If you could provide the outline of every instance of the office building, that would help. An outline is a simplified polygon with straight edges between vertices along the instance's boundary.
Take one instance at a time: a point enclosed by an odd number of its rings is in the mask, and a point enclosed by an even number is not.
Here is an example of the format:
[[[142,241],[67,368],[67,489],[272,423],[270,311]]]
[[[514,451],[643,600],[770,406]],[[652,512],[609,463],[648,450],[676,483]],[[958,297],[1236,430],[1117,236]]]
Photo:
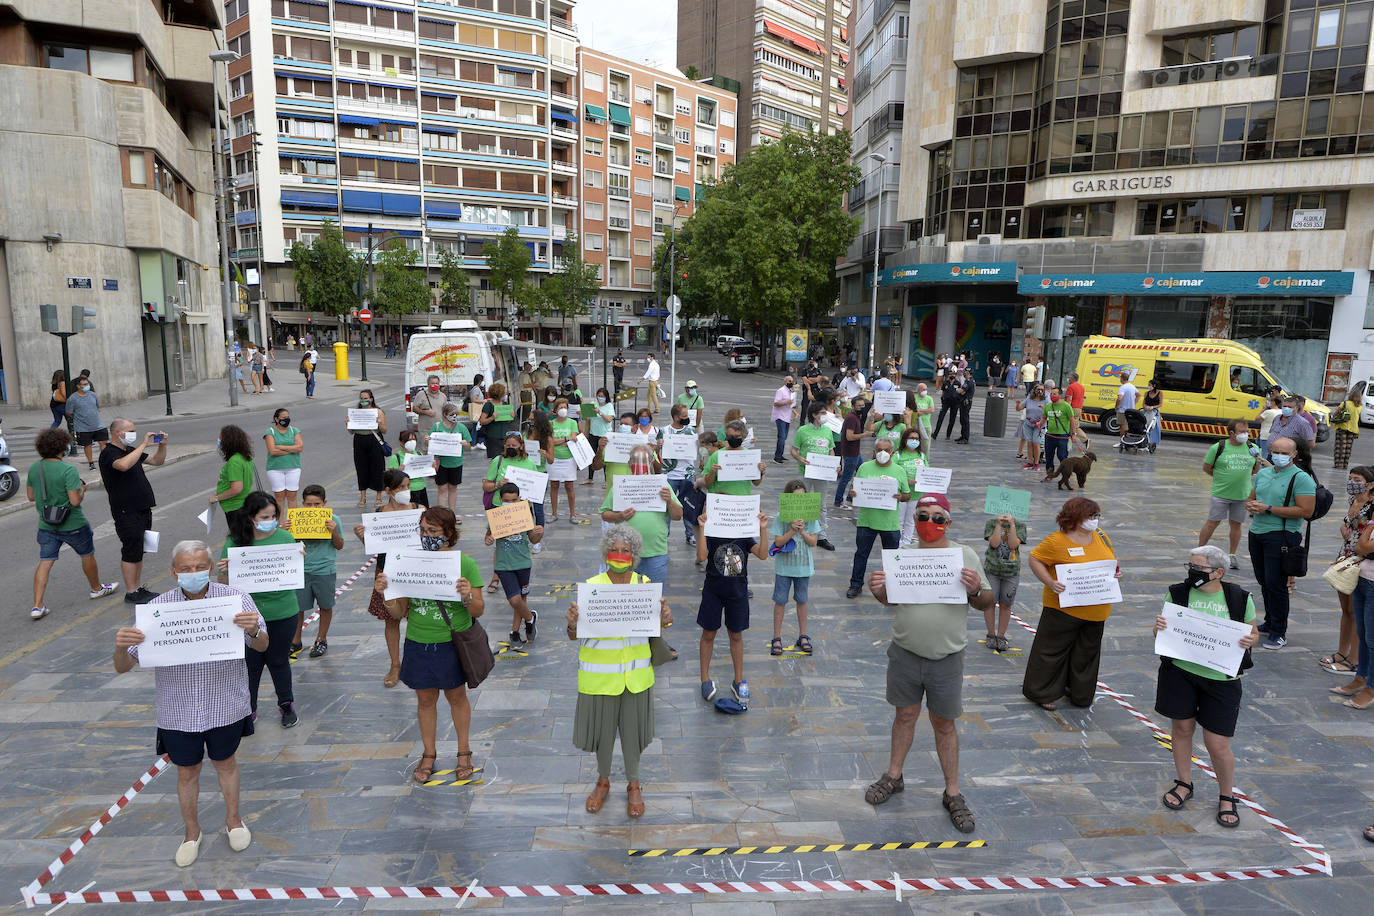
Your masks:
[[[584,260],[601,267],[601,305],[617,308],[618,335],[612,331],[611,342],[645,344],[656,338],[669,285],[664,275],[660,296],[653,269],[653,253],[693,211],[701,195],[735,158],[737,108],[735,94],[702,82],[689,80],[675,70],[638,64],[584,47],[580,53],[582,100],[581,145],[581,241]],[[595,328],[584,318],[579,336],[582,343],[595,342]],[[578,194],[575,183],[569,193]]]
[[[218,286],[215,198],[211,158],[214,100],[211,52],[217,50],[222,8],[215,0],[178,2],[58,3],[47,0],[5,0],[0,6],[0,140],[5,162],[0,186],[0,402],[23,409],[48,405],[52,372],[62,367],[60,340],[42,327],[40,305],[56,305],[59,331],[70,331],[72,306],[94,309],[97,328],[70,337],[71,372],[90,368],[103,405],[118,404],[164,388],[162,342],[151,315],[164,316],[168,373],[173,390],[224,373],[224,329]]]

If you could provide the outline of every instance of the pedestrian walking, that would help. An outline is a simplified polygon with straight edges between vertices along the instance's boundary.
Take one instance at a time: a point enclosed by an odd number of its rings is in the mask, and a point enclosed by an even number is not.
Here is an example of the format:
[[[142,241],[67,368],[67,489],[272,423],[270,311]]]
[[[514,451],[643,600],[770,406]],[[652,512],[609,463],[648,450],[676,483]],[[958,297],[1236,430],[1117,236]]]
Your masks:
[[[53,422],[49,428],[55,429],[62,425],[65,418],[65,404],[68,397],[65,372],[57,369],[53,374],[50,381],[51,387],[50,406]]]
[[[1279,649],[1286,645],[1290,598],[1287,577],[1296,573],[1286,560],[1302,542],[1302,521],[1311,517],[1316,503],[1316,484],[1311,475],[1296,466],[1297,445],[1292,438],[1280,437],[1270,442],[1270,459],[1272,466],[1262,468],[1256,475],[1246,508],[1251,517],[1248,544],[1253,573],[1260,586],[1265,609],[1265,622],[1257,629],[1267,637],[1261,645],[1267,649]]]
[[[117,417],[110,425],[110,440],[102,450],[99,461],[100,475],[109,503],[113,525],[120,544],[122,577],[125,589],[125,603],[146,604],[156,595],[141,584],[147,533],[153,528],[152,511],[156,504],[154,493],[144,471],[144,466],[161,467],[166,462],[167,436],[165,432],[149,433],[140,440],[134,422]]]
[[[1348,467],[1351,452],[1355,441],[1360,436],[1360,415],[1363,407],[1361,394],[1353,387],[1340,406],[1331,412],[1331,424],[1334,430],[1333,461],[1333,469],[1344,469]]]
[[[560,356],[560,363],[557,375],[558,384],[561,389],[570,382],[576,388],[578,376],[578,371],[575,364],[569,362],[567,355]]]
[[[806,521],[796,520],[788,521],[779,516],[771,521],[769,528],[769,555],[774,559],[773,614],[773,636],[770,642],[770,655],[779,656],[783,654],[781,632],[789,595],[795,600],[799,635],[793,645],[800,652],[810,656],[815,649],[808,632],[809,583],[814,571],[813,549],[817,546],[822,530],[820,520]],[[804,493],[808,490],[804,479],[793,479],[784,486],[784,493]]]
[[[1080,433],[1079,423],[1070,404],[1062,399],[1058,386],[1049,388],[1049,403],[1042,406],[1044,451],[1046,468],[1046,474],[1042,481],[1049,481],[1054,478],[1056,462],[1063,462],[1068,456],[1070,438],[1076,440]]]
[[[353,460],[359,497],[357,507],[365,507],[368,489],[375,492],[374,511],[381,507],[384,487],[382,477],[385,470],[385,456],[383,446],[387,432],[386,412],[377,404],[372,389],[362,389],[359,393],[357,405],[361,409],[375,409],[377,416],[377,429],[350,430],[353,442]]]
[[[1020,552],[1027,539],[1026,523],[1007,514],[1002,514],[985,521],[984,538],[988,545],[984,555],[984,569],[993,593],[993,603],[984,613],[987,633],[985,643],[989,649],[1001,653],[1011,647],[1006,634],[1018,587],[1021,568]]]
[[[296,535],[304,550],[304,586],[297,590],[297,615],[295,632],[290,649],[292,656],[303,649],[302,634],[306,614],[318,605],[319,623],[316,630],[317,634],[309,653],[309,658],[318,658],[327,653],[327,641],[337,590],[337,553],[345,546],[338,520],[332,517],[324,524],[330,537],[304,539]],[[326,491],[321,485],[313,484],[305,487],[302,493],[303,507],[309,509],[327,509]],[[289,513],[285,523],[289,526],[290,518]]]
[[[1361,558],[1360,577],[1352,597],[1352,614],[1358,651],[1352,680],[1340,687],[1331,689],[1332,693],[1347,697],[1342,705],[1355,709],[1367,709],[1374,705],[1374,567],[1374,525],[1365,525],[1356,543],[1354,555]]]
[[[1019,439],[1026,444],[1026,463],[1022,466],[1023,470],[1038,469],[1041,458],[1041,449],[1044,442],[1044,408],[1048,403],[1043,386],[1036,385],[1030,394],[1016,404],[1017,410],[1024,411],[1024,417],[1020,425]]]
[[[300,430],[291,425],[290,410],[279,407],[273,414],[273,422],[264,435],[267,454],[266,464],[268,485],[280,505],[284,507],[283,512],[296,507],[302,469],[303,438]]]
[[[709,672],[715,638],[723,622],[727,631],[733,675],[731,686],[735,702],[746,708],[751,695],[743,670],[744,655],[743,632],[749,628],[750,602],[748,591],[748,559],[751,554],[761,561],[768,558],[766,543],[769,519],[763,512],[758,514],[758,537],[736,538],[707,537],[705,533],[707,514],[703,509],[698,518],[697,563],[706,570],[696,623],[702,630],[699,645],[700,694],[704,702],[712,702],[718,690]]]
[[[315,388],[315,366],[314,351],[307,350],[302,356],[299,366],[299,371],[304,377],[305,395],[307,399],[313,399]]]
[[[63,544],[70,546],[77,554],[90,587],[90,599],[95,600],[113,593],[117,584],[101,582],[94,550],[94,534],[81,508],[86,492],[86,486],[75,468],[62,460],[72,440],[65,429],[43,429],[35,439],[34,446],[40,460],[31,465],[27,473],[27,499],[34,504],[39,516],[37,534],[40,554],[33,580],[33,602],[30,619],[39,620],[51,613],[44,600],[51,571]]]
[[[249,364],[252,387],[252,394],[262,394],[264,390],[263,374],[265,363],[265,351],[250,340],[247,345],[247,357]]]
[[[652,413],[657,414],[659,409],[658,405],[659,397],[658,393],[660,372],[659,362],[651,351],[647,356],[647,364],[642,379],[647,388],[648,408]]]
[[[882,439],[875,442],[872,460],[861,464],[853,479],[887,478],[895,481],[896,488],[890,508],[859,507],[856,529],[856,545],[846,597],[852,599],[858,596],[862,588],[867,563],[875,540],[881,540],[882,549],[894,550],[900,548],[900,504],[909,500],[911,491],[904,468],[900,464],[894,465],[893,459],[894,451],[890,440]],[[856,495],[852,485],[849,491],[851,498]]]
[[[1020,380],[1027,396],[1031,393],[1038,375],[1038,367],[1036,363],[1028,359],[1023,362],[1020,371]]]
[[[96,467],[93,457],[92,447],[95,442],[108,442],[107,429],[99,414],[99,402],[88,378],[78,378],[75,392],[69,395],[64,404],[64,414],[71,419],[76,433],[76,443],[84,449],[88,468],[93,471]]]
[[[404,470],[407,457],[419,455],[419,435],[413,430],[407,429],[400,432],[398,438],[401,448],[386,458],[386,469]],[[410,478],[410,505],[426,507],[430,506],[426,486],[426,477],[418,475]],[[433,464],[437,472],[439,458],[435,458]]]
[[[541,541],[544,533],[543,526],[536,525],[530,530],[494,539],[489,526],[485,532],[484,545],[494,548],[494,575],[498,580],[512,609],[513,621],[507,644],[514,650],[535,640],[538,614],[529,605],[532,560],[531,547]],[[518,485],[505,481],[497,490],[493,498],[493,508],[521,501],[521,493]],[[522,623],[525,636],[520,635]]]
[[[215,490],[209,500],[211,508],[217,505],[224,513],[227,524],[234,514],[241,509],[248,494],[254,488],[255,470],[251,445],[248,435],[242,428],[231,424],[221,428],[217,444],[219,452],[223,460]]]
[[[1247,516],[1246,502],[1252,489],[1251,478],[1261,467],[1258,448],[1249,443],[1249,424],[1244,418],[1237,418],[1227,422],[1228,438],[1213,444],[1204,455],[1203,470],[1212,478],[1208,516],[1200,530],[1198,546],[1207,546],[1221,521],[1227,521],[1229,526],[1229,564],[1231,569],[1239,569],[1237,554],[1242,532],[1241,527]]]
[[[774,463],[785,463],[784,452],[791,425],[798,415],[795,405],[795,378],[789,374],[781,386],[776,390],[773,397],[771,417],[775,424],[776,436]]]
[[[1078,374],[1074,372],[1069,375],[1069,383],[1063,392],[1063,396],[1068,402],[1074,414],[1075,419],[1081,421],[1082,417],[1082,409],[1086,394],[1084,387],[1080,382]]]
[[[1115,411],[1120,433],[1123,441],[1116,444],[1116,448],[1122,448],[1128,429],[1125,413],[1130,410],[1134,410],[1139,397],[1139,391],[1132,383],[1130,374],[1124,372],[1120,374],[1120,382],[1115,403]]]
[[[262,382],[267,392],[275,392],[270,375],[270,370],[274,364],[275,360],[275,354],[273,344],[269,341],[266,345],[266,352],[263,359]]]
[[[1274,424],[1282,415],[1283,397],[1279,394],[1271,392],[1267,398],[1265,408],[1261,410],[1253,422],[1258,423],[1259,427],[1257,442],[1260,446],[1262,459],[1267,462],[1269,458],[1269,448],[1270,434]]]

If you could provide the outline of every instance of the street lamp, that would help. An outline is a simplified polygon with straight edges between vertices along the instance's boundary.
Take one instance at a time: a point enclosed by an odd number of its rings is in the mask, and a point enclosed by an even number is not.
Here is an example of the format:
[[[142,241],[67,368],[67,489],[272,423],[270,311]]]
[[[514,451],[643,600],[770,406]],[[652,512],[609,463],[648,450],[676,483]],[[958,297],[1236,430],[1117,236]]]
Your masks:
[[[385,234],[374,243],[373,238],[373,224],[369,222],[367,232],[366,261],[360,265],[358,288],[360,306],[367,307],[370,303],[370,297],[373,286],[373,258],[375,251],[388,242],[403,237],[398,231],[392,230],[389,234]],[[359,334],[360,369],[360,381],[368,381],[366,365],[366,347],[367,327],[363,325],[358,328]],[[362,274],[365,266],[367,273],[367,297],[363,295]]]
[[[874,252],[869,337],[869,345],[868,372],[873,374],[876,364],[876,332],[878,323],[877,310],[878,276],[881,247],[882,207],[883,181],[882,170],[887,157],[879,153],[871,153],[870,158],[876,161],[879,180],[877,215],[875,230],[875,248]]]
[[[223,155],[224,137],[220,117],[220,101],[218,72],[211,74],[214,87],[214,102],[212,116],[214,124],[214,143],[213,160],[216,180],[219,191],[217,198],[217,217],[220,227],[221,266],[222,272],[222,304],[225,332],[226,371],[230,406],[238,406],[238,393],[235,383],[233,348],[234,335],[233,331],[231,277],[228,227],[226,209],[227,181],[224,170]],[[218,50],[209,54],[212,65],[225,64],[226,100],[228,95],[227,64],[240,58],[238,54],[228,50]]]

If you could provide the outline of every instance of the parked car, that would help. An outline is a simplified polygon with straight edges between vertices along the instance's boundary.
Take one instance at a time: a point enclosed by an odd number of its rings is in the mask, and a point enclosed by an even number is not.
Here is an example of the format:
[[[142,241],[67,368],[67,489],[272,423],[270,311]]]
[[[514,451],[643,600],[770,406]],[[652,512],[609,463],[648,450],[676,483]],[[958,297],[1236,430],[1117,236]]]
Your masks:
[[[752,344],[740,343],[731,348],[728,354],[729,360],[729,370],[734,371],[757,371],[760,366],[760,351],[758,347]]]
[[[743,337],[726,335],[723,335],[717,338],[716,349],[723,355],[728,355],[733,347],[737,345],[747,343]]]

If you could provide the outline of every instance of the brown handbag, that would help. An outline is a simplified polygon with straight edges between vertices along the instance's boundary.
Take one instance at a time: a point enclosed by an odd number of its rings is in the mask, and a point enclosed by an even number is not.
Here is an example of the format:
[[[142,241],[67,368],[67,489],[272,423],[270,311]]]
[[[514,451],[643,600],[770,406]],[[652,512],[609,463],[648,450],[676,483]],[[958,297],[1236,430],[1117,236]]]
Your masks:
[[[450,630],[452,642],[455,648],[468,688],[476,688],[483,682],[495,667],[495,657],[490,647],[486,632],[477,618],[472,618],[471,626],[463,631],[455,631],[443,601],[437,602],[441,614]]]

